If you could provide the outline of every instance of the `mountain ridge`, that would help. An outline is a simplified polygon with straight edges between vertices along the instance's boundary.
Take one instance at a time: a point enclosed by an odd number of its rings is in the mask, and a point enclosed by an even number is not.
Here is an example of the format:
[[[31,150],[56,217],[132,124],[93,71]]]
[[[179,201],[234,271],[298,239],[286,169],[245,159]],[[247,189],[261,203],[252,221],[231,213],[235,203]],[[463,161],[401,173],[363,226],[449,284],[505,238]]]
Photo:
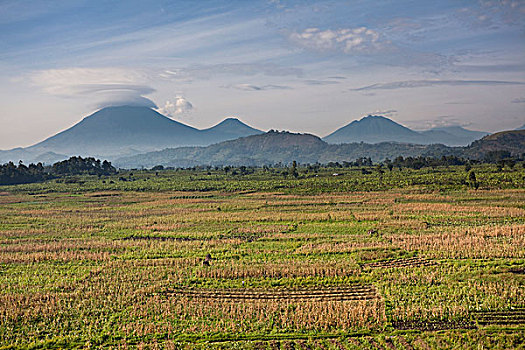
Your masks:
[[[236,118],[228,118],[209,128],[201,130],[169,118],[148,107],[126,106],[113,106],[103,108],[83,118],[76,124],[31,146],[4,151],[0,151],[0,161],[17,161],[21,159],[27,162],[37,162],[41,159],[56,161],[62,160],[74,155],[87,156],[93,156],[110,159],[118,157],[164,149],[169,147],[194,146],[204,146],[244,136],[262,133],[263,131],[250,127]],[[43,153],[47,157],[40,157]]]
[[[386,142],[405,142],[419,144],[445,144],[449,146],[465,146],[489,133],[474,131],[465,129],[459,126],[439,127],[421,131],[415,131],[383,116],[372,115],[368,115],[359,120],[356,120],[340,128],[323,138],[327,143],[337,144],[359,142],[375,143]]]
[[[525,131],[510,131],[501,133],[494,138],[499,141],[494,142],[491,134],[467,147],[451,147],[439,144],[423,145],[403,143],[385,142],[373,144],[362,143],[340,144],[329,144],[315,135],[284,132],[268,132],[264,134],[249,136],[204,147],[190,147],[174,148],[138,155],[116,159],[114,165],[124,168],[147,168],[159,165],[176,167],[240,165],[253,166],[271,165],[279,163],[288,164],[293,160],[305,164],[352,161],[358,158],[369,157],[374,161],[382,161],[387,158],[393,159],[399,156],[408,157],[424,156],[429,157],[456,156],[482,160],[486,153],[496,150],[503,150],[519,155],[525,151]]]
[[[73,126],[29,147],[12,149],[8,151],[0,151],[0,162],[24,160],[26,162],[51,162],[65,159],[69,156],[92,156],[112,160],[124,157],[171,148],[177,148],[191,146],[207,146],[248,136],[265,134],[264,132],[254,128],[233,117],[229,117],[208,128],[198,129],[167,117],[148,107],[124,106],[113,106],[103,108],[83,118]],[[410,129],[384,116],[370,115],[346,125],[320,140],[333,144],[362,142],[374,144],[385,142],[396,143],[464,145],[486,134],[457,127],[442,127],[419,132]]]

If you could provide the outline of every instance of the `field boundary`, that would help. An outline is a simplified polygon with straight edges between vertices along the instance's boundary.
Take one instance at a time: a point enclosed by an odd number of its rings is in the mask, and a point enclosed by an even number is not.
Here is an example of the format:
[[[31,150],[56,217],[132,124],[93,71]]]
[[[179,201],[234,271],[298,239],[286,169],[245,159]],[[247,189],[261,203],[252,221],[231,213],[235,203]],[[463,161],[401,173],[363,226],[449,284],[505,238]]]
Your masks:
[[[292,289],[278,288],[257,289],[247,288],[242,289],[238,288],[234,289],[186,289],[178,288],[163,290],[160,294],[199,299],[224,300],[224,301],[233,300],[283,300],[306,301],[339,301],[362,300],[371,300],[380,298],[374,285],[358,285],[356,286],[344,286],[317,288]]]

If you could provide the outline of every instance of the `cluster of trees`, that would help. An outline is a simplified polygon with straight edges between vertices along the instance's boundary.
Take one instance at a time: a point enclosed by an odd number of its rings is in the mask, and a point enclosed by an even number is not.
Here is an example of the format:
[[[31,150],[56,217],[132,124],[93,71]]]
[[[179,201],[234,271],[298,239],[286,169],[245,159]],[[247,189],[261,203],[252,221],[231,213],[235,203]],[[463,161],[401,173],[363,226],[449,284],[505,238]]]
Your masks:
[[[20,161],[17,167],[12,161],[0,166],[0,185],[7,185],[20,184],[44,181],[50,179],[62,176],[87,174],[94,175],[111,175],[117,172],[110,162],[106,161],[101,161],[91,157],[86,158],[78,157],[71,157],[70,159],[55,163],[50,167],[44,167],[42,163],[25,165]]]
[[[6,185],[27,183],[43,181],[53,177],[48,173],[46,172],[44,167],[42,163],[34,164],[30,164],[28,167],[20,162],[18,166],[13,163],[14,162],[10,162],[0,166],[0,185]]]
[[[96,175],[111,175],[116,173],[116,169],[107,160],[101,161],[92,157],[84,158],[80,157],[72,157],[66,160],[53,164],[51,170],[53,174],[60,175],[79,175],[83,174]]]

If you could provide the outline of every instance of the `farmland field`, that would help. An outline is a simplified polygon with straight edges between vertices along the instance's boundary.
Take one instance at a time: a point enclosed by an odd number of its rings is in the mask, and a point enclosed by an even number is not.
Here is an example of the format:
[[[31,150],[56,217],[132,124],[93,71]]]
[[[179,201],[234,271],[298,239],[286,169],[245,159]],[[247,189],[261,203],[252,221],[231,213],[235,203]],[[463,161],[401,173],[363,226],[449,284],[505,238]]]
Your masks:
[[[464,167],[413,170],[371,171],[365,175],[358,169],[322,169],[315,174],[301,170],[298,178],[282,175],[279,170],[257,169],[254,173],[241,176],[214,169],[173,171],[133,171],[109,177],[83,176],[32,184],[0,187],[0,348],[113,347],[227,349],[345,349],[524,348],[525,338],[525,172],[522,165],[497,171],[493,165],[476,165],[477,190],[470,185]]]

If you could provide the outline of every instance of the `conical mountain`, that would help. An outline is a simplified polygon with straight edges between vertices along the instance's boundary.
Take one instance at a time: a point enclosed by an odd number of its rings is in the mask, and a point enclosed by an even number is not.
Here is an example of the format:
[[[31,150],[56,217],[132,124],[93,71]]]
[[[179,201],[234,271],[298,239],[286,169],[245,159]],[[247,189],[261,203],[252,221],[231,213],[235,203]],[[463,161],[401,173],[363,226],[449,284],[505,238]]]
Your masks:
[[[337,130],[324,138],[327,143],[337,144],[359,142],[371,143],[392,142],[422,144],[442,144],[450,146],[465,146],[479,139],[488,134],[484,132],[468,130],[459,126],[439,127],[424,131],[419,132],[412,130],[385,117],[369,115],[357,121],[354,121],[347,125]]]
[[[202,132],[208,142],[213,143],[221,142],[225,140],[231,140],[243,137],[265,133],[263,131],[253,128],[244,123],[236,118],[227,118],[218,124],[212,127],[207,129],[203,129]]]
[[[375,143],[392,141],[397,142],[417,143],[422,141],[423,137],[418,133],[391,120],[382,116],[369,115],[357,121],[354,121],[347,125],[337,130],[324,138],[324,141],[335,144],[358,142]]]
[[[199,130],[170,119],[147,107],[122,106],[104,108],[87,117],[72,127],[28,148],[27,151],[52,152],[64,154],[97,155],[111,155],[132,153],[136,151],[145,151],[174,146],[202,144],[199,139]]]
[[[220,142],[262,133],[262,131],[253,128],[234,118],[229,118],[209,129],[200,130],[171,119],[147,107],[127,106],[115,106],[104,108],[86,117],[73,126],[45,140],[27,148],[20,148],[7,151],[0,151],[0,161],[17,161],[21,159],[27,162],[45,161],[49,163],[74,155],[103,157],[109,159],[129,155],[183,146],[205,146]]]

